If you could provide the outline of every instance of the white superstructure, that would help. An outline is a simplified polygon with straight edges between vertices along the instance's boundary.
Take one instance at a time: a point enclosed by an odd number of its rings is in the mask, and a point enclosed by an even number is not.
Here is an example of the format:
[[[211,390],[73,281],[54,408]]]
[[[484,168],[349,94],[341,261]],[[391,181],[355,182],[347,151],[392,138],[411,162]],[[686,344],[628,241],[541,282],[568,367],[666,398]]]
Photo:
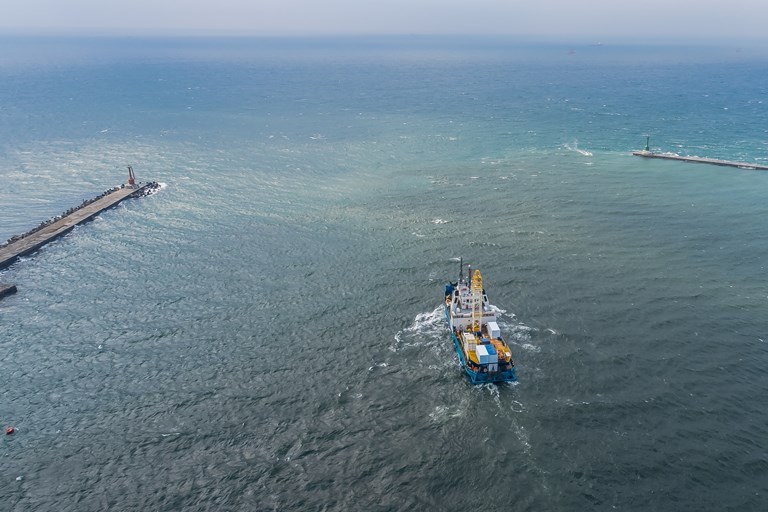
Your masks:
[[[482,287],[482,279],[480,276],[479,286],[475,286],[474,291],[467,281],[460,281],[454,290],[452,299],[450,303],[450,326],[452,330],[479,332],[485,324],[497,321],[496,315],[493,309],[489,303],[487,295]],[[479,276],[479,270],[475,270],[475,274]],[[473,282],[476,280],[473,275]]]

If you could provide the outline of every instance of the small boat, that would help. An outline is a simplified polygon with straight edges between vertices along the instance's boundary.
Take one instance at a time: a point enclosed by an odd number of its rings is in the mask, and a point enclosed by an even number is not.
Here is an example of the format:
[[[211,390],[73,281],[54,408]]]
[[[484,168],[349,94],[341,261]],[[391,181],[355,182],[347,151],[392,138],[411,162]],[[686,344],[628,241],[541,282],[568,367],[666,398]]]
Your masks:
[[[469,265],[466,279],[463,275],[463,262],[460,262],[459,280],[455,283],[449,282],[445,287],[444,310],[456,351],[462,366],[474,384],[517,381],[514,363],[511,350],[502,337],[497,321],[496,308],[490,304],[483,283],[482,276],[479,270],[473,270]]]

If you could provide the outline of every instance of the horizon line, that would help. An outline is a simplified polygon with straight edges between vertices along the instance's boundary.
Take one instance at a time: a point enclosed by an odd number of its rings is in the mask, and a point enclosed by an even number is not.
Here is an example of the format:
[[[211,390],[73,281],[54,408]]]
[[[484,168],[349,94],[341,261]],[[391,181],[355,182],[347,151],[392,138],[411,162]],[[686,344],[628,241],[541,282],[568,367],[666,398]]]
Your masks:
[[[165,31],[158,29],[131,30],[127,29],[109,30],[102,29],[72,30],[33,28],[0,28],[0,37],[76,38],[113,39],[282,39],[329,39],[394,38],[435,39],[441,38],[470,39],[493,39],[545,43],[571,43],[596,45],[637,44],[655,46],[671,44],[686,46],[739,45],[764,44],[768,38],[742,37],[701,38],[678,36],[651,36],[627,35],[537,34],[482,33],[466,32],[446,33],[384,32],[298,32],[260,32],[213,30],[185,30]]]

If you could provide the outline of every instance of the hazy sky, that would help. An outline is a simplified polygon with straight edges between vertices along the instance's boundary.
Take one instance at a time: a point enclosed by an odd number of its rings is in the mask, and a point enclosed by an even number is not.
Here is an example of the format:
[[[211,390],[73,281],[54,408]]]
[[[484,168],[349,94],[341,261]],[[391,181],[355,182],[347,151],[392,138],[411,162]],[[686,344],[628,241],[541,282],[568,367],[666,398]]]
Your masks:
[[[0,32],[34,32],[73,33],[201,35],[216,34],[249,35],[348,34],[493,34],[525,36],[606,38],[723,39],[767,39],[768,0],[63,0],[5,0],[0,16]]]

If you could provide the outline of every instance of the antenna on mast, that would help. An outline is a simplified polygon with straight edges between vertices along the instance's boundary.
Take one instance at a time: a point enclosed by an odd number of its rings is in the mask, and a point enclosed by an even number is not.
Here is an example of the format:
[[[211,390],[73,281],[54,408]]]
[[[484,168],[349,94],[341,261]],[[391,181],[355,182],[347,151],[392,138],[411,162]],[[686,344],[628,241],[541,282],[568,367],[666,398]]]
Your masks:
[[[461,283],[463,276],[463,257],[460,257],[460,266],[459,279],[457,284]]]

